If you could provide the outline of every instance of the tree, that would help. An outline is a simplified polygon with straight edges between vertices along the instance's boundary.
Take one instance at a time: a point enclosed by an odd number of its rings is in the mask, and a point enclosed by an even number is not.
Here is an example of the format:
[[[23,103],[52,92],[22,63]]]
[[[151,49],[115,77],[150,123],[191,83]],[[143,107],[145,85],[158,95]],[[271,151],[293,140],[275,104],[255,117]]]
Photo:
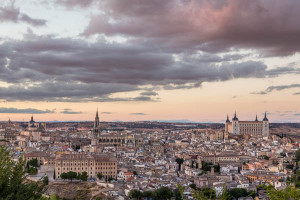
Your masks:
[[[135,171],[132,172],[134,173],[132,174],[137,175],[137,172]]]
[[[11,159],[9,152],[5,147],[0,146],[0,199],[13,200],[20,200],[27,199],[36,200],[41,198],[41,192],[43,188],[42,184],[33,182],[26,181],[25,171],[24,170],[25,162],[21,157],[16,162]]]
[[[248,193],[246,189],[242,188],[235,188],[228,191],[228,193],[233,197],[237,199],[241,197],[245,197],[250,196],[250,195],[249,191]]]
[[[179,171],[181,171],[181,165],[184,161],[184,159],[180,158],[176,158],[176,161],[179,166]]]
[[[196,184],[192,183],[194,184],[190,184],[190,187],[195,190],[197,189],[197,188]]]
[[[102,173],[98,173],[97,175],[98,179],[102,179],[103,178],[103,174]]]
[[[87,181],[88,177],[88,175],[86,171],[82,172],[82,173],[80,177],[80,180]]]
[[[31,175],[36,175],[38,172],[37,168],[33,167],[31,167],[25,171]]]
[[[56,177],[55,168],[54,170],[53,178],[55,181]]]
[[[282,190],[276,190],[274,187],[270,186],[267,189],[267,194],[270,200],[299,200],[300,198],[300,189],[294,188],[296,187],[289,185],[291,186],[287,186],[286,189]]]
[[[177,188],[179,192],[182,199],[183,199],[184,195],[185,187],[180,184],[177,184]]]
[[[142,193],[142,197],[145,198],[149,198],[153,196],[153,193],[150,191],[145,191]]]
[[[38,167],[38,160],[35,158],[36,159],[32,159],[29,161],[27,163],[28,166],[37,167]]]
[[[300,161],[300,149],[298,149],[295,154],[295,158],[296,157],[295,159],[297,163],[298,162]]]
[[[173,194],[172,190],[170,188],[166,187],[162,187],[158,189],[155,192],[155,198],[158,199],[163,199],[167,200],[172,198]]]
[[[44,185],[48,185],[49,183],[48,175],[47,177],[46,175],[43,179],[43,183]]]
[[[130,191],[128,196],[132,199],[137,199],[137,200],[141,198],[142,198],[142,192],[138,190],[135,189]]]
[[[265,155],[262,157],[266,160],[269,160],[269,157]]]
[[[214,199],[216,197],[216,193],[215,193],[214,189],[210,188],[206,187],[208,188],[204,188],[202,191],[204,195],[205,196],[210,199]]]
[[[195,190],[193,193],[193,198],[196,200],[208,200],[208,196],[207,198],[201,190]]]
[[[196,169],[200,168],[199,167],[199,164],[197,162],[196,164]]]
[[[67,172],[67,178],[72,181],[72,180],[77,178],[77,173],[72,171],[68,171],[70,172]]]

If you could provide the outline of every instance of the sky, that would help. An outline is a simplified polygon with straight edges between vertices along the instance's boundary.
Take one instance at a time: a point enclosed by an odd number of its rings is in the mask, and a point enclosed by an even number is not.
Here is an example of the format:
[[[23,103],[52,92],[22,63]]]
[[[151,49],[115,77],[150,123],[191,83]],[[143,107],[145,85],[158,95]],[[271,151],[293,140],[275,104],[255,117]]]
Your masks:
[[[0,5],[0,120],[27,121],[33,113],[36,121],[44,121],[93,120],[98,107],[101,121],[116,121],[169,120],[197,122],[224,122],[227,114],[232,118],[235,110],[240,120],[254,120],[257,114],[260,121],[263,117],[263,113],[267,112],[270,122],[300,122],[300,11],[300,1],[296,0],[170,0],[166,1],[156,0],[84,0],[1,0]]]

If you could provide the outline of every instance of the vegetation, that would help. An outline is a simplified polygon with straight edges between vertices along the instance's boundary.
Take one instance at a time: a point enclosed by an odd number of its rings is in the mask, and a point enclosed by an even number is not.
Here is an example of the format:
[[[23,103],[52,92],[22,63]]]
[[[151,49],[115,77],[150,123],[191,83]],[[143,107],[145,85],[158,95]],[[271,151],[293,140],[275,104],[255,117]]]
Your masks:
[[[184,161],[184,159],[180,158],[176,158],[176,161],[179,166],[179,172],[181,170],[181,166]]]
[[[101,179],[103,178],[103,174],[102,173],[98,173],[97,175],[98,179],[102,180]]]
[[[253,191],[248,192],[246,189],[242,188],[235,188],[227,191],[229,195],[233,198],[239,199],[237,198],[242,197],[247,197],[252,196],[254,199],[257,194]]]
[[[220,166],[219,164],[215,165],[214,165],[211,163],[207,163],[204,161],[202,161],[201,165],[202,163],[202,168],[201,168],[203,171],[205,173],[209,171],[211,171],[211,167],[214,167],[214,171],[217,173],[220,173]]]
[[[293,186],[287,186],[286,189],[282,190],[277,190],[273,187],[272,186],[268,186],[266,190],[267,192],[267,194],[270,200],[299,200],[300,198],[300,189],[298,189]]]
[[[5,147],[0,147],[0,199],[11,200],[23,200],[30,199],[32,200],[41,199],[41,192],[43,188],[43,184],[39,182],[38,183],[26,181],[25,170],[24,171],[25,161],[21,158],[15,163],[11,158],[9,152]]]
[[[65,180],[66,179],[73,181],[71,180],[75,179],[85,181],[87,181],[88,177],[87,172],[84,171],[84,172],[81,173],[83,174],[79,173],[77,174],[76,172],[70,171],[66,173],[62,173],[60,177],[60,178]]]
[[[295,158],[296,156],[295,161],[298,162],[300,161],[300,149],[296,151]]]
[[[49,183],[48,175],[47,177],[46,175],[43,179],[43,183],[44,185],[48,185]]]

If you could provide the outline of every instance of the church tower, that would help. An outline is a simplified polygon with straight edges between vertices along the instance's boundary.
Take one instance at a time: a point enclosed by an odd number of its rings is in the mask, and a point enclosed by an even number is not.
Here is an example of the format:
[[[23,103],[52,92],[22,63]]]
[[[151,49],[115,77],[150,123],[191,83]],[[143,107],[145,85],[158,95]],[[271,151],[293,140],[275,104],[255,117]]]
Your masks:
[[[98,143],[98,137],[100,134],[100,124],[98,112],[98,108],[96,114],[96,115],[94,123],[92,139],[91,144],[93,145],[97,145]]]
[[[93,131],[95,135],[99,135],[100,131],[100,120],[99,122],[98,108],[96,114],[96,115],[94,123],[94,127]]]
[[[236,115],[236,113],[235,111],[234,118],[232,118],[232,124],[233,130],[233,134],[238,135],[240,134],[239,123],[239,121]]]
[[[268,137],[269,135],[269,121],[267,117],[266,112],[265,113],[263,121],[263,127],[262,132],[263,136],[262,134],[263,137]]]

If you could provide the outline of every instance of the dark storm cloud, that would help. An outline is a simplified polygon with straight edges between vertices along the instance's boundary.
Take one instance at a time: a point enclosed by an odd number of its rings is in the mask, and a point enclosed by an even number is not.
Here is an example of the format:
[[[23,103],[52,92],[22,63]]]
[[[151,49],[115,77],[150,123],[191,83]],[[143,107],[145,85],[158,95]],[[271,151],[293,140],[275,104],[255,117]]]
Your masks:
[[[10,101],[18,100],[39,101],[99,101],[103,102],[110,101],[158,101],[160,98],[153,98],[159,88],[170,89],[186,89],[200,87],[203,82],[214,81],[224,81],[236,78],[265,77],[267,66],[261,62],[251,61],[237,62],[235,55],[220,56],[207,53],[179,53],[174,57],[173,53],[162,51],[159,47],[127,43],[123,44],[117,43],[107,43],[103,39],[93,43],[69,38],[56,38],[52,36],[37,36],[30,32],[20,41],[6,41],[0,45],[0,81],[14,84],[0,88],[0,99],[6,99]],[[111,94],[122,92],[138,91],[143,90],[139,96],[127,98],[111,98]],[[142,88],[151,84],[151,88]]]
[[[300,27],[299,14],[300,1],[296,0],[275,0],[271,1],[259,0],[232,0],[222,1],[200,0],[170,0],[166,1],[154,0],[150,1],[130,0],[102,0],[104,1],[93,1],[98,4],[99,8],[103,13],[92,17],[83,35],[88,36],[96,34],[104,34],[108,36],[113,36],[118,35],[132,38],[133,41],[138,42],[142,41],[149,45],[158,45],[162,48],[171,49],[174,51],[193,50],[200,50],[210,52],[218,52],[227,51],[233,48],[237,48],[256,49],[264,55],[289,55],[300,51]],[[81,5],[76,1],[70,1],[69,5]]]
[[[23,113],[30,114],[40,114],[51,113],[55,113],[55,110],[42,110],[31,108],[24,109],[12,108],[0,107],[0,113],[21,113],[25,114]]]
[[[274,91],[278,91],[294,88],[300,88],[300,84],[293,84],[289,85],[282,85],[274,86],[270,86],[264,91],[258,92],[254,92],[251,94],[259,94],[264,95],[270,93]],[[296,94],[295,92],[294,95]]]
[[[46,20],[40,19],[35,19],[31,17],[24,13],[20,12],[19,8],[15,8],[14,5],[10,5],[12,6],[2,7],[0,7],[0,22],[9,22],[16,23],[23,22],[33,26],[42,26],[46,25]]]
[[[68,108],[64,109],[64,110],[60,112],[63,114],[82,114],[82,112],[80,111],[74,111],[71,109],[66,109]]]

